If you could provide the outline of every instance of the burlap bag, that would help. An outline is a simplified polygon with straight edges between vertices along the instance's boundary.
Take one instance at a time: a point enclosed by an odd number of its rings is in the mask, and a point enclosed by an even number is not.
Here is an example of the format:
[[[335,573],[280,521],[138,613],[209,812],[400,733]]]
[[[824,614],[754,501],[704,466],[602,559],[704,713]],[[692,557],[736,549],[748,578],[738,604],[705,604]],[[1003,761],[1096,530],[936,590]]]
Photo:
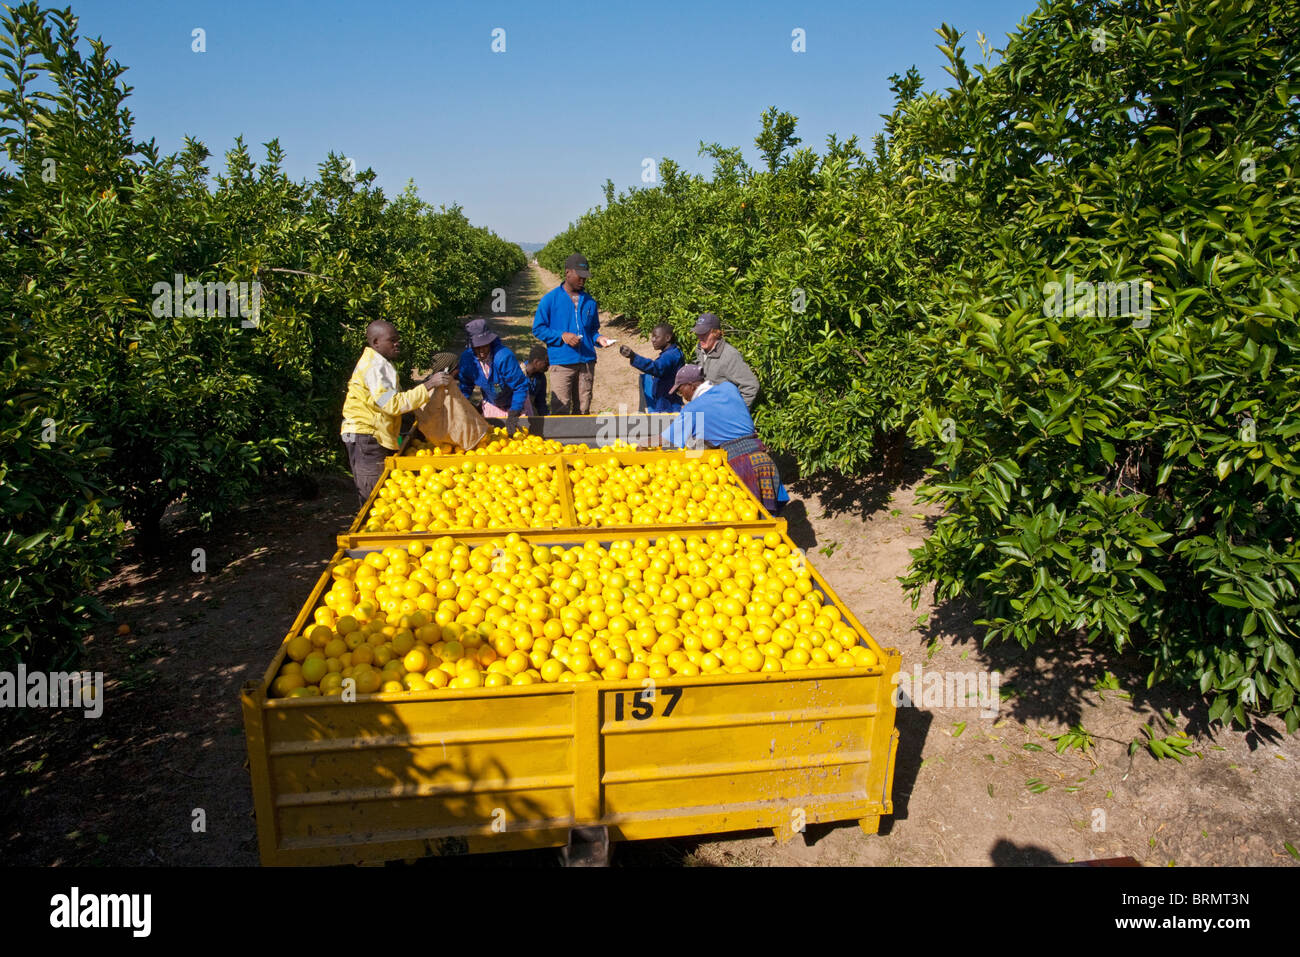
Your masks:
[[[425,406],[415,411],[417,425],[424,438],[431,443],[450,442],[464,450],[474,449],[491,431],[490,425],[454,384],[434,389],[434,394]]]

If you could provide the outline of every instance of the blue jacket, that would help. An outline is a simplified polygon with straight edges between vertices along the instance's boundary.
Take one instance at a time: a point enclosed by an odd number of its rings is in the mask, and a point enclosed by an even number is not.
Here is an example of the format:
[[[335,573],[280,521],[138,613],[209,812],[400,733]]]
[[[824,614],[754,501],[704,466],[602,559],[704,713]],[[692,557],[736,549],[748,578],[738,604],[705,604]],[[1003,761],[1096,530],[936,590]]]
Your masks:
[[[705,393],[682,406],[678,416],[662,434],[665,446],[684,447],[689,440],[698,439],[712,446],[755,434],[755,427],[751,416],[737,387],[730,382],[716,383]]]
[[[537,415],[544,416],[549,415],[548,404],[548,391],[546,374],[538,372],[538,374],[526,377],[534,409]]]
[[[548,346],[548,355],[551,365],[570,365],[596,361],[595,341],[599,334],[599,319],[597,301],[584,291],[580,293],[577,309],[567,290],[561,285],[552,290],[541,299],[537,308],[532,329],[534,336]],[[577,334],[583,339],[578,347],[567,346],[561,336],[565,331]]]
[[[710,446],[720,446],[727,442],[755,434],[755,427],[750,413],[738,388],[731,382],[721,382],[713,385],[708,391],[682,406],[678,416],[663,433],[664,446],[685,446],[690,439],[698,439]],[[781,504],[789,500],[788,492],[778,477],[776,481],[776,501]]]
[[[645,397],[646,411],[651,412],[676,412],[683,406],[679,396],[669,394],[677,372],[684,363],[684,358],[680,349],[674,344],[670,343],[654,361],[635,354],[630,361],[632,366],[643,373],[641,377],[641,390]]]
[[[458,373],[460,390],[468,400],[476,387],[481,389],[485,400],[511,412],[522,412],[528,389],[528,381],[512,351],[498,339],[492,345],[492,354],[490,364],[491,377],[485,377],[472,348],[466,348],[461,356]]]

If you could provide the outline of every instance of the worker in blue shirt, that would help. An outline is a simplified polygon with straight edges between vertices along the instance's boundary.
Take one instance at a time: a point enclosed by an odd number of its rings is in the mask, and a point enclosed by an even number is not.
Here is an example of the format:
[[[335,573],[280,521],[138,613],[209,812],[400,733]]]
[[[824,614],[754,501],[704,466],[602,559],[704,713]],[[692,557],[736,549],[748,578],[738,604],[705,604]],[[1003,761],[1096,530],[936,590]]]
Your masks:
[[[769,451],[757,435],[753,421],[738,388],[731,382],[713,383],[706,380],[700,365],[683,365],[675,376],[672,392],[681,396],[685,403],[678,416],[662,434],[662,445],[697,448],[701,446],[719,448],[727,452],[729,463],[741,480],[770,513],[777,514],[789,498]]]
[[[619,347],[620,355],[629,359],[632,366],[641,372],[641,397],[640,412],[677,412],[681,407],[682,401],[671,392],[677,370],[684,364],[684,357],[677,343],[675,333],[668,323],[659,323],[651,332],[650,345],[660,353],[654,361],[640,356],[625,345]]]
[[[594,381],[595,348],[611,345],[612,341],[599,333],[599,313],[596,301],[583,290],[590,271],[586,257],[576,253],[566,258],[564,282],[544,296],[538,304],[532,329],[533,335],[548,346],[551,388],[557,400],[553,414],[589,414]]]
[[[483,416],[506,417],[506,428],[512,435],[518,425],[518,420],[528,394],[528,381],[515,355],[489,328],[486,319],[474,319],[465,326],[469,344],[460,357],[457,379],[461,390],[466,399],[471,398],[475,388],[480,388],[483,396]]]
[[[547,373],[549,369],[549,354],[546,345],[536,343],[531,348],[528,362],[522,364],[529,388],[529,395],[533,409],[532,414],[543,416],[549,415],[548,400]]]

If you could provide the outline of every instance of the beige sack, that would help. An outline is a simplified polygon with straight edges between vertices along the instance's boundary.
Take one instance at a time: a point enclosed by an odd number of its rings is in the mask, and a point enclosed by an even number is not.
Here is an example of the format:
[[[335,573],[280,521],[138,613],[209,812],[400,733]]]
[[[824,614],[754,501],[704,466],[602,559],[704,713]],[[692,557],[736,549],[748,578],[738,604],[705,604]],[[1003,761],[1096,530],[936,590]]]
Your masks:
[[[473,450],[491,431],[491,427],[453,382],[451,386],[435,388],[432,396],[425,406],[415,411],[416,423],[425,438],[429,443],[450,442],[464,450]]]

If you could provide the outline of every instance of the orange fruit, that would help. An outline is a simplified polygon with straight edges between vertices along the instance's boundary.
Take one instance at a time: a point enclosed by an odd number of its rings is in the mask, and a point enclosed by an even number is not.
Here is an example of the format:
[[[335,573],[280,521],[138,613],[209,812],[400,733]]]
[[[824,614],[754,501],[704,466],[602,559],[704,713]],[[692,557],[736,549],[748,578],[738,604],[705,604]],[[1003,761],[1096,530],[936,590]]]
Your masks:
[[[564,665],[560,662],[554,659],[547,659],[540,667],[542,680],[548,683],[553,683],[559,680],[561,675],[565,672]]]
[[[862,646],[855,646],[849,651],[859,666],[868,668],[873,667],[878,663],[878,657],[875,652]]]
[[[324,657],[309,656],[302,664],[301,676],[304,682],[309,685],[318,685],[329,671]]]
[[[301,674],[281,674],[272,683],[272,693],[279,697],[287,697],[293,690],[304,688],[306,683]]]

